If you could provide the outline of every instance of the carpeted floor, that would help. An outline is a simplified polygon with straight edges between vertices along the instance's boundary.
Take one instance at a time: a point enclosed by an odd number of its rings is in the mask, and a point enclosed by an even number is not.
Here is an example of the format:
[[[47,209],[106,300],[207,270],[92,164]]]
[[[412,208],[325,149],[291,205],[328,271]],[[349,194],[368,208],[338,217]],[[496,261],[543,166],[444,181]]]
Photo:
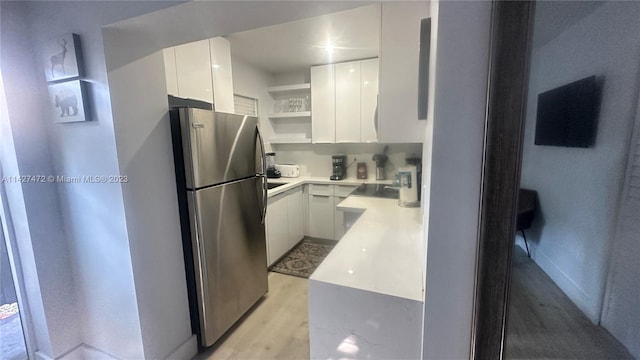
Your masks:
[[[337,241],[309,238],[305,238],[270,268],[270,270],[275,272],[305,278],[309,278],[311,275],[337,243]]]

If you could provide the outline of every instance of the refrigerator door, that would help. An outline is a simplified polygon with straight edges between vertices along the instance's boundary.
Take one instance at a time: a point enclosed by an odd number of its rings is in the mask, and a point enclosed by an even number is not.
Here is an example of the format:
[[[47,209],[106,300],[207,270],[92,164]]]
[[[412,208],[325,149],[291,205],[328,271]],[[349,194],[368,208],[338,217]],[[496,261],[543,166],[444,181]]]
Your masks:
[[[186,177],[186,184],[188,189],[195,189],[253,176],[260,171],[256,165],[259,161],[255,156],[259,153],[257,147],[257,118],[249,116],[214,112],[202,109],[188,108],[180,108],[180,121]]]
[[[206,347],[211,345],[243,315],[268,290],[267,277],[265,226],[261,223],[262,215],[257,203],[261,193],[261,178],[253,177],[248,179],[188,192],[189,209],[191,213],[192,245],[194,256],[201,334],[201,345]]]

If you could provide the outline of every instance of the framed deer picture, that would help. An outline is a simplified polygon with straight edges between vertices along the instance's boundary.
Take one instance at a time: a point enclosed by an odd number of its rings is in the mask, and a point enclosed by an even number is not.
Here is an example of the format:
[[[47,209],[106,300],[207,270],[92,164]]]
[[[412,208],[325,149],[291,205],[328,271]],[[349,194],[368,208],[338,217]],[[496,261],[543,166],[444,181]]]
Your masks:
[[[71,79],[84,76],[84,65],[82,59],[82,52],[80,46],[80,37],[76,34],[69,33],[65,35],[52,39],[46,43],[44,51],[44,67],[46,78],[48,82],[56,81],[66,79]]]
[[[72,80],[63,82],[50,84],[48,87],[49,92],[51,117],[55,123],[59,123],[80,122],[89,120],[89,112],[86,94],[86,83],[80,80]]]

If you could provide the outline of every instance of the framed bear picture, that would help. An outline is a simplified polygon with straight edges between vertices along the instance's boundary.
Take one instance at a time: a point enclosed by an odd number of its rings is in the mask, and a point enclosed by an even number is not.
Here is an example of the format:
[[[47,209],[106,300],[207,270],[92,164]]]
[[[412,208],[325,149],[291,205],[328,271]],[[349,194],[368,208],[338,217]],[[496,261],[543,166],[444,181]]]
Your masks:
[[[58,123],[81,122],[89,120],[88,115],[86,83],[80,80],[76,80],[67,82],[51,84],[48,86],[50,102],[51,115],[54,122]]]
[[[50,40],[44,45],[43,57],[44,67],[46,78],[48,82],[56,81],[66,79],[71,79],[84,76],[84,70],[82,52],[80,46],[80,37],[76,34],[70,33]]]

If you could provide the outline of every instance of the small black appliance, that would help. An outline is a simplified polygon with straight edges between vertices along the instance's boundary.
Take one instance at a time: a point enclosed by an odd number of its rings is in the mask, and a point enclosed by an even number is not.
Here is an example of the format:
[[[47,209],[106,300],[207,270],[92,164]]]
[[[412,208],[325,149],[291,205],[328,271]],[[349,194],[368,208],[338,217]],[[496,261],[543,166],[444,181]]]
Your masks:
[[[276,167],[275,152],[270,152],[265,154],[266,156],[267,170],[266,172],[267,178],[279,178],[281,177],[281,173]]]
[[[347,159],[346,155],[332,155],[332,166],[333,172],[331,176],[330,175],[330,180],[342,180],[346,178],[347,174],[347,170],[346,163]]]

